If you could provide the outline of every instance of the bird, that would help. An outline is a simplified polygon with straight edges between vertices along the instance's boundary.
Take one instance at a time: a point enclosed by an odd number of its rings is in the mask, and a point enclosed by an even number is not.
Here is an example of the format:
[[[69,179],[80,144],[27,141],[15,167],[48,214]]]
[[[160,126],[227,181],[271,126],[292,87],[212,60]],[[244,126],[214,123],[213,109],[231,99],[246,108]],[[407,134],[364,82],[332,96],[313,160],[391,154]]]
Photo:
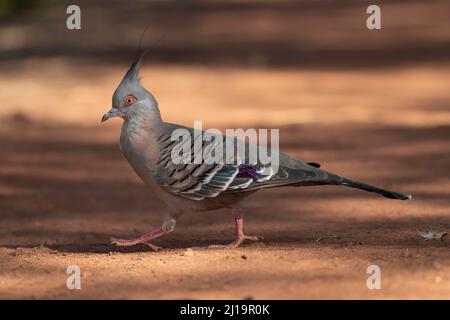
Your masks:
[[[175,163],[172,157],[179,143],[173,139],[173,132],[181,129],[194,134],[194,129],[163,121],[157,101],[153,95],[142,86],[139,71],[147,50],[140,50],[112,96],[112,107],[101,118],[102,123],[111,118],[118,117],[123,119],[119,143],[121,152],[139,177],[153,194],[154,198],[161,202],[164,208],[161,226],[131,240],[111,238],[111,244],[126,247],[144,244],[156,252],[162,248],[151,243],[152,240],[172,232],[175,228],[177,221],[182,214],[203,212],[225,208],[231,210],[235,225],[235,239],[227,244],[214,244],[208,247],[231,249],[238,247],[245,240],[258,241],[263,237],[245,235],[243,228],[243,215],[241,204],[246,197],[258,191],[269,188],[332,185],[351,187],[378,194],[390,199],[407,200],[413,199],[410,194],[391,191],[343,177],[325,170],[317,163],[300,160],[280,152],[278,171],[266,170],[268,165],[257,161],[252,163],[247,161],[248,153],[238,160],[236,155],[234,161],[217,161],[217,163],[210,163],[203,160],[192,163]],[[187,142],[195,149],[195,139],[191,139]],[[199,144],[203,148],[209,146],[206,140]],[[224,141],[231,138],[225,135]]]

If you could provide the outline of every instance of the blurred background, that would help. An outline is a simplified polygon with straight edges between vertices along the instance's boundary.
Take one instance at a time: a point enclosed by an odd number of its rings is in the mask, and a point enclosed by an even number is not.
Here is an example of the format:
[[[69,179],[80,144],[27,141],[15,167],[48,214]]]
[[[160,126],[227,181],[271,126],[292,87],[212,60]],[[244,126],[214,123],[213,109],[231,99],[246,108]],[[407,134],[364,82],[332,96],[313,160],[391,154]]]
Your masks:
[[[216,0],[204,1],[143,1],[95,0],[87,1],[27,0],[0,0],[0,220],[0,298],[354,298],[450,298],[449,250],[446,241],[423,242],[416,230],[450,228],[449,208],[450,166],[450,2],[442,0],[416,1],[307,0],[297,1]],[[202,119],[204,127],[230,128],[249,127],[280,128],[281,150],[308,161],[320,162],[328,170],[388,188],[414,193],[414,201],[404,204],[343,188],[276,189],[250,198],[247,229],[268,239],[262,244],[252,244],[230,253],[203,250],[209,243],[233,238],[232,223],[228,213],[189,217],[180,221],[176,232],[157,243],[170,249],[160,253],[145,252],[145,248],[121,250],[108,245],[109,236],[131,238],[160,223],[160,208],[119,153],[118,144],[121,121],[116,120],[100,125],[101,116],[110,108],[112,94],[134,58],[143,30],[148,27],[142,46],[151,47],[141,71],[143,85],[157,97],[164,120],[189,126]],[[382,293],[365,289],[365,267],[372,262],[382,263],[388,271]],[[69,260],[85,268],[86,287],[78,293],[65,289],[65,268]],[[66,7],[72,3],[81,7],[81,30],[66,29]],[[366,29],[367,9],[372,3],[381,6],[381,30]],[[189,247],[194,248],[194,256],[182,254]],[[275,215],[266,201],[277,207]]]

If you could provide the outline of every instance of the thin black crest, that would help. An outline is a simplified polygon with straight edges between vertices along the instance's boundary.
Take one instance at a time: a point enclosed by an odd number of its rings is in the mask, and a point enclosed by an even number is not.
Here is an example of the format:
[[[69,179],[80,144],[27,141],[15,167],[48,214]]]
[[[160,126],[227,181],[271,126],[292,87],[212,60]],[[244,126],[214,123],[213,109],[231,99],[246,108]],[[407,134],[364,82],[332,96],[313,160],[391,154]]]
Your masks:
[[[138,81],[140,80],[139,75],[139,70],[142,63],[144,57],[158,42],[162,40],[163,36],[162,36],[154,42],[151,46],[146,49],[142,50],[142,42],[143,40],[148,27],[143,31],[139,43],[139,47],[136,55],[133,62],[124,77],[122,81],[122,82],[127,81]]]

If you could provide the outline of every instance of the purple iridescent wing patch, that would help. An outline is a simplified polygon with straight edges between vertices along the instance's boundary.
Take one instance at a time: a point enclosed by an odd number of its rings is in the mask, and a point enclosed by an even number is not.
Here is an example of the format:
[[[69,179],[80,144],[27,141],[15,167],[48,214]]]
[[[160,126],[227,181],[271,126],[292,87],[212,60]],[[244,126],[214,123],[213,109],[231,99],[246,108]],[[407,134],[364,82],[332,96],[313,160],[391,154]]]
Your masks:
[[[239,178],[250,178],[257,179],[261,177],[261,174],[259,174],[257,169],[254,167],[250,165],[241,165],[238,167],[239,171],[236,177]]]

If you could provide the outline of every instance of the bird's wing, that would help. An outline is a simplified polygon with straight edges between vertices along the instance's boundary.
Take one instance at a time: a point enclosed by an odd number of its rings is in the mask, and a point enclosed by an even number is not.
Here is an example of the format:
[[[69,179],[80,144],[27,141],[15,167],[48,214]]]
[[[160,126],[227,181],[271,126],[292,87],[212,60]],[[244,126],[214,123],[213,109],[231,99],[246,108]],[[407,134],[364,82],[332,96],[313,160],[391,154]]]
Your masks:
[[[235,192],[242,192],[264,188],[301,183],[310,184],[327,176],[325,172],[317,168],[317,164],[310,165],[302,161],[291,158],[284,154],[280,154],[280,165],[277,171],[273,170],[272,166],[257,162],[252,164],[248,163],[248,154],[241,159],[237,155],[233,155],[233,159],[219,163],[209,163],[203,162],[195,163],[193,155],[202,148],[203,152],[214,146],[214,142],[201,140],[201,143],[195,143],[194,137],[189,141],[191,149],[191,163],[185,164],[176,164],[172,159],[173,153],[179,151],[181,146],[180,142],[172,140],[171,130],[159,137],[158,142],[160,149],[160,156],[157,165],[156,176],[160,185],[168,191],[189,199],[198,200],[211,197],[216,197],[222,193]],[[220,136],[225,146],[226,136]],[[188,130],[192,133],[192,129],[186,128]],[[226,153],[224,149],[224,158]],[[201,139],[201,136],[196,138]]]
[[[156,176],[161,186],[170,192],[175,193],[183,197],[195,200],[201,200],[208,197],[215,197],[224,192],[233,181],[239,171],[238,166],[221,163],[207,163],[203,161],[199,163],[192,162],[187,164],[182,163],[178,164],[174,163],[172,153],[177,151],[177,146],[180,147],[180,142],[171,140],[171,131],[159,137],[158,143],[160,148],[160,157],[157,165]],[[209,146],[211,147],[212,142],[208,142],[202,141],[199,146],[203,150]],[[192,155],[199,151],[195,149],[196,146],[193,139],[188,143],[191,143],[192,151]]]
[[[252,165],[247,164],[239,166],[239,173],[227,189],[227,192],[234,192],[255,190],[257,189],[293,185],[299,186],[304,185],[317,185],[329,180],[331,174],[318,168],[316,163],[306,163],[300,160],[292,158],[285,154],[279,153],[279,166],[275,167],[260,164]]]

